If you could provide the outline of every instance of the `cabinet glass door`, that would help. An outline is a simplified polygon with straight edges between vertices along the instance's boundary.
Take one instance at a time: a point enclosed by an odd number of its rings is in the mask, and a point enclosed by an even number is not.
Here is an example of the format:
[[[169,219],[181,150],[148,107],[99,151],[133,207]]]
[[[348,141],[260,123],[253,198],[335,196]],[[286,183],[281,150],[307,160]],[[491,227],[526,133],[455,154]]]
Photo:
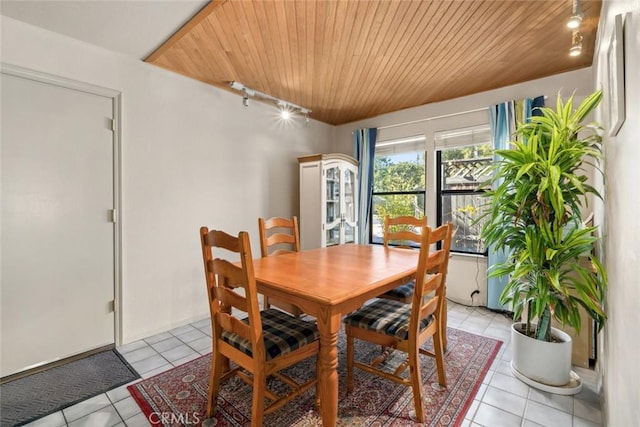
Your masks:
[[[341,220],[342,216],[340,200],[341,196],[341,176],[339,167],[335,166],[327,169],[325,173],[326,187],[326,221],[324,227],[326,235],[326,246],[332,246],[340,243]]]
[[[356,211],[355,188],[355,172],[349,168],[343,170],[343,181],[344,185],[343,196],[343,202],[344,206],[343,213],[343,243],[354,243],[356,240]]]

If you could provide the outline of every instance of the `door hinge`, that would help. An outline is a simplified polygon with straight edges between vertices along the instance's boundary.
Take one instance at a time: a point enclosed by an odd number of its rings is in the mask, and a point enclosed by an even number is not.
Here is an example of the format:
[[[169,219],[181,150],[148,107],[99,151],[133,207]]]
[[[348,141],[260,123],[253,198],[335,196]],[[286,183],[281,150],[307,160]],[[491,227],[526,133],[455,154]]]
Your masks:
[[[110,300],[108,304],[108,308],[109,312],[115,312],[116,308],[115,300]]]
[[[110,122],[110,126],[111,130],[115,132],[117,130],[117,126],[116,119],[111,119]]]
[[[115,223],[117,222],[117,214],[116,209],[111,209],[109,215],[110,218],[109,219],[110,222]]]

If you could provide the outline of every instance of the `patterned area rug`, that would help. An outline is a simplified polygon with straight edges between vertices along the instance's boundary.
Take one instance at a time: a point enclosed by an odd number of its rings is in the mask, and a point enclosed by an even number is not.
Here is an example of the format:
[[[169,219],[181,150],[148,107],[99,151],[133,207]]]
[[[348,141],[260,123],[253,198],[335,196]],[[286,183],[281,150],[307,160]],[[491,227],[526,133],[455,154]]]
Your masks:
[[[235,377],[222,384],[215,419],[205,420],[206,412],[205,408],[211,357],[206,355],[128,387],[130,392],[152,424],[168,426],[250,426],[252,388]],[[434,359],[421,355],[422,366],[423,394],[427,426],[452,426],[460,424],[502,343],[496,340],[449,328],[448,333],[448,346],[445,356],[445,365],[447,377],[447,388],[439,387]],[[342,332],[339,341],[339,392],[338,425],[345,426],[414,425],[412,392],[410,388],[367,373],[358,369],[354,369],[355,383],[354,393],[347,394],[344,378],[346,378],[346,340]],[[314,405],[315,387],[273,413],[265,416],[264,426],[321,426],[321,418]],[[315,357],[286,370],[287,374],[299,381],[315,375]],[[356,340],[356,360],[368,360],[379,355],[380,347]],[[287,389],[275,379],[270,379],[269,387],[276,392]],[[391,370],[402,357],[399,353],[385,363]],[[430,340],[424,348],[432,346]]]
[[[140,378],[137,372],[114,350],[108,350],[71,362],[0,385],[1,421],[1,427],[22,425],[36,419],[60,410],[79,402]]]

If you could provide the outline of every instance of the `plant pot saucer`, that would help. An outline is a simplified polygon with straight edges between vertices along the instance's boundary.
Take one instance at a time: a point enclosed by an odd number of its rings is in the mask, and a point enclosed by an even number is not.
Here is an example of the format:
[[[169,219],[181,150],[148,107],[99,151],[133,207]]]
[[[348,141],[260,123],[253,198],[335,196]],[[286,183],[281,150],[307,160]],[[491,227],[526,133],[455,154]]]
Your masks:
[[[514,368],[512,361],[511,364],[511,370],[515,377],[526,384],[537,389],[550,393],[562,395],[573,395],[579,393],[582,389],[583,384],[581,378],[573,371],[570,372],[570,379],[567,384],[560,386],[554,386],[538,382],[532,379],[527,377]]]

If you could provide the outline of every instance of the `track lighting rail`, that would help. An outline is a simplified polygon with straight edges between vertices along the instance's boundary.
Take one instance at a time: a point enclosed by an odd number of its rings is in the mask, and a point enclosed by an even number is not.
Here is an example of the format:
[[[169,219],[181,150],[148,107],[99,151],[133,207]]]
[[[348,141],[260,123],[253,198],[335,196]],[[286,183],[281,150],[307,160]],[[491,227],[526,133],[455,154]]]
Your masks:
[[[230,81],[229,86],[233,89],[243,93],[243,104],[245,107],[249,105],[249,98],[251,97],[273,102],[279,107],[283,118],[289,118],[292,112],[298,111],[305,116],[306,120],[308,123],[311,110],[284,100],[277,98],[265,93],[252,89],[237,81]]]

